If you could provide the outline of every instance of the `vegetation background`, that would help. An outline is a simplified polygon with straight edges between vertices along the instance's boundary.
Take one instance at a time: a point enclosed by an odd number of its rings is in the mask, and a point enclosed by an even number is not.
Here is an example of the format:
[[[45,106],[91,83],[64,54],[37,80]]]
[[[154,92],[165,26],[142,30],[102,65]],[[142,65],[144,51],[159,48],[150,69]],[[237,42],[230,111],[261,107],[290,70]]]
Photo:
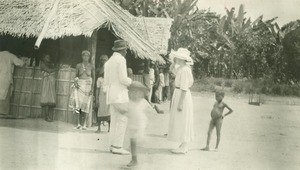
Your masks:
[[[292,21],[281,27],[276,22],[277,17],[269,19],[263,21],[263,15],[254,20],[245,17],[244,5],[240,5],[238,11],[234,8],[226,9],[227,14],[223,16],[205,9],[200,9],[197,5],[198,0],[114,0],[115,2],[135,16],[158,17],[164,17],[173,18],[174,22],[171,30],[170,49],[176,49],[180,47],[184,47],[189,49],[195,62],[193,69],[197,79],[197,84],[203,87],[196,87],[195,90],[209,90],[214,91],[215,86],[228,87],[235,93],[250,92],[277,95],[300,96],[300,87],[299,83],[300,79],[300,20]]]

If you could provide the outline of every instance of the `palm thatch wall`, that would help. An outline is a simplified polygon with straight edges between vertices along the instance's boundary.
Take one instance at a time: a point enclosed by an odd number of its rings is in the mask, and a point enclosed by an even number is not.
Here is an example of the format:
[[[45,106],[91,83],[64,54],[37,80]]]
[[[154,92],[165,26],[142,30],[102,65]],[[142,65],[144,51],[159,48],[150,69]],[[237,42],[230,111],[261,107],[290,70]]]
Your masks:
[[[104,26],[110,29],[119,37],[127,41],[128,41],[130,49],[136,53],[141,58],[163,61],[159,54],[167,54],[167,48],[168,40],[170,37],[170,28],[172,23],[172,19],[144,18],[136,18],[110,0],[60,0],[58,4],[58,8],[53,18],[51,18],[49,26],[46,31],[45,38],[55,39],[67,36],[77,36],[82,35],[90,37],[94,31]],[[55,0],[0,0],[0,34],[9,34],[18,37],[38,37],[53,6]]]

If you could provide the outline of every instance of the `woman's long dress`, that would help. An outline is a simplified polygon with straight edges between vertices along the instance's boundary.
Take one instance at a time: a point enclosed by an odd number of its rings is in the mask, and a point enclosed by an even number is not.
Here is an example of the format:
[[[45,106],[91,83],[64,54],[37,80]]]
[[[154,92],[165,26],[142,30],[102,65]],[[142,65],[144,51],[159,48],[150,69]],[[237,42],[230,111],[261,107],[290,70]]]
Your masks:
[[[48,73],[44,71],[42,71],[43,76],[42,87],[41,100],[40,102],[41,106],[48,106],[55,107],[56,105],[56,93],[55,86],[56,80],[54,71],[53,73]]]
[[[171,103],[170,114],[169,126],[168,133],[168,140],[176,142],[188,142],[193,140],[194,136],[194,128],[193,103],[191,93],[189,89],[192,86],[193,82],[193,76],[190,68],[187,65],[177,69],[179,70],[176,73],[175,84],[175,88]],[[182,90],[186,91],[186,93],[185,97],[183,101],[183,107],[181,113],[177,110]]]

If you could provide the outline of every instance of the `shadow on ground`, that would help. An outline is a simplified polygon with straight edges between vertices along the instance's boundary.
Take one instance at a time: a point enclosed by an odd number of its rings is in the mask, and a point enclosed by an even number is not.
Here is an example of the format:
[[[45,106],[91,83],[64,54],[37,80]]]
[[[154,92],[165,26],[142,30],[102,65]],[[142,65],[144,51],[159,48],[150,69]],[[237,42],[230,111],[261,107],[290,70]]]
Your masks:
[[[105,150],[92,149],[82,148],[71,148],[59,147],[60,150],[68,151],[78,153],[86,153],[99,154],[103,154],[101,153],[107,154],[111,154],[109,151]]]
[[[58,121],[51,122],[47,122],[42,119],[0,119],[0,127],[13,128],[22,130],[37,131],[53,133],[63,133],[75,131],[74,129],[73,131],[73,125],[71,124]]]

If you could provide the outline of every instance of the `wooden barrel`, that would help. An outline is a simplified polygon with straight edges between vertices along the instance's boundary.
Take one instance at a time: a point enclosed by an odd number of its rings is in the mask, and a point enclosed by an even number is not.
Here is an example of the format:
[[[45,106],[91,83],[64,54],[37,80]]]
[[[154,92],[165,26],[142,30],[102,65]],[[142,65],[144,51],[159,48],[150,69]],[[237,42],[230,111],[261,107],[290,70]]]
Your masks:
[[[14,85],[13,94],[11,100],[11,114],[17,116],[23,116],[27,117],[34,118],[42,117],[40,103],[40,99],[42,84],[42,74],[40,68],[25,67],[27,68],[15,68],[14,75]],[[54,113],[54,119],[66,122],[73,123],[73,113],[71,109],[69,109],[70,88],[73,82],[75,75],[75,69],[69,68],[71,69],[62,69],[57,73],[56,82],[56,87],[57,101]]]
[[[38,117],[40,114],[40,105],[38,102],[40,98],[41,80],[42,80],[41,73],[39,69],[27,68],[22,68],[16,67],[14,71],[13,84],[13,91],[11,101],[11,107],[10,111],[12,115],[18,116],[33,117]]]
[[[69,108],[69,102],[71,91],[71,86],[76,75],[76,70],[71,68],[69,69],[63,69],[58,71],[56,82],[56,86],[57,102],[55,110],[59,121],[60,120],[67,122],[72,123],[73,123],[74,117],[73,110]]]

